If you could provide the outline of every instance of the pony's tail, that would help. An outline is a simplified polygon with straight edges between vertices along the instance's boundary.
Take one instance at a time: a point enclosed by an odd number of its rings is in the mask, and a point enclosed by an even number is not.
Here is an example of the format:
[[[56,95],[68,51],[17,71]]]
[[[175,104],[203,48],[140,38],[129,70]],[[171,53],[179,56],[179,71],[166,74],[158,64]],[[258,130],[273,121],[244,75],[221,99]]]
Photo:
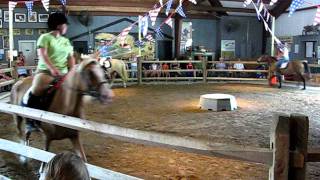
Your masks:
[[[305,61],[303,62],[304,68],[304,70],[306,78],[311,79],[312,78],[311,75],[311,71],[309,66],[307,62]]]

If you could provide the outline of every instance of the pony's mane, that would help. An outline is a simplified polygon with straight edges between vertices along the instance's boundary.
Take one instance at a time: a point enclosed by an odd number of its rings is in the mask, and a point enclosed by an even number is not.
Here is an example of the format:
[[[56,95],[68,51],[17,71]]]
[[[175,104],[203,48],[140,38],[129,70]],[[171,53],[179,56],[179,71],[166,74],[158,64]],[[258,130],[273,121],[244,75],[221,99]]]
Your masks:
[[[87,55],[81,54],[81,58],[82,60],[79,65],[78,70],[78,71],[82,71],[86,66],[92,63],[97,63],[98,61],[95,56],[94,54]]]

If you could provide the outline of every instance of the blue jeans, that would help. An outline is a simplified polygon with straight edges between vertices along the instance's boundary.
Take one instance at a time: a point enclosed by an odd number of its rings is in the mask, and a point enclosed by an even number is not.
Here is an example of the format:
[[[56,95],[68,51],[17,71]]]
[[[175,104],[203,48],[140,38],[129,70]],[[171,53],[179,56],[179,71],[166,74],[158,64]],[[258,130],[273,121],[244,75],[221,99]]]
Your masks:
[[[283,59],[281,59],[276,62],[276,67],[279,69],[283,63],[286,63],[290,60]]]

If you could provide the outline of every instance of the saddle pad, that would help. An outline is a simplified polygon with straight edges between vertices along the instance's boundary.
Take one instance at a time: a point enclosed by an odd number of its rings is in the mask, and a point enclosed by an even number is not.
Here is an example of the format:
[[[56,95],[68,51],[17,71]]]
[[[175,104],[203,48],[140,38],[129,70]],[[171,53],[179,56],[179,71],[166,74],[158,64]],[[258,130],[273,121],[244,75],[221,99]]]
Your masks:
[[[23,106],[27,106],[28,101],[30,94],[31,90],[31,86],[24,95],[22,99],[22,101],[21,105]]]
[[[106,58],[101,58],[99,62],[102,67],[106,69],[112,68],[110,67],[112,66],[111,63],[110,59]]]
[[[288,62],[284,62],[286,63],[282,63],[280,67],[282,69],[286,68],[288,64]]]

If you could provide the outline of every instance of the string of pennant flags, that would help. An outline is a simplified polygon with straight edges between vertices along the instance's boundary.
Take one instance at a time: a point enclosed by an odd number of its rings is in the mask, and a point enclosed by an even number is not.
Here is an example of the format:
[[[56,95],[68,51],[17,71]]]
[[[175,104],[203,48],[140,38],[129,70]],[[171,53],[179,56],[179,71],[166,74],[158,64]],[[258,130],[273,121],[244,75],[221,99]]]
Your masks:
[[[156,35],[157,40],[158,39],[163,39],[164,37],[161,27],[165,24],[167,24],[172,30],[173,26],[173,22],[171,17],[177,12],[180,16],[185,18],[186,16],[183,9],[182,5],[184,1],[188,1],[194,4],[198,4],[196,0],[179,0],[179,4],[178,5],[174,11],[170,13],[171,7],[172,9],[173,0],[169,0],[165,3],[164,4],[163,0],[159,0],[159,3],[155,4],[155,6],[143,16],[140,18],[135,22],[128,27],[122,30],[122,32],[117,36],[112,39],[108,44],[112,44],[115,39],[119,38],[121,46],[122,45],[124,45],[127,36],[130,32],[135,24],[139,23],[140,20],[140,27],[142,30],[142,34],[146,41],[154,41],[151,34],[148,34],[149,20],[150,19],[152,27],[153,26],[154,26],[156,22],[158,16],[162,8],[166,7],[165,12],[168,17],[154,30]],[[30,0],[26,1],[9,1],[9,11],[13,11],[17,4],[22,3],[24,3],[26,7],[29,14],[32,13],[34,2],[41,2],[43,6],[46,11],[49,11],[50,0]],[[65,6],[66,6],[67,2],[67,0],[60,0],[61,4]],[[136,44],[144,44],[140,42]],[[158,4],[160,4],[159,8]]]
[[[32,13],[32,9],[33,9],[34,2],[38,2],[42,1],[41,2],[44,8],[48,13],[49,10],[50,0],[27,0],[29,1],[9,1],[8,6],[9,4],[9,11],[13,11],[17,4],[22,3],[24,3],[27,9],[28,13],[28,14]],[[61,4],[64,6],[66,6],[67,2],[67,0],[60,0]]]
[[[170,12],[173,2],[173,0],[169,0],[165,3],[164,4],[163,0],[159,0],[159,3],[156,3],[154,7],[143,16],[139,16],[138,20],[130,25],[130,26],[122,30],[122,31],[119,35],[114,37],[110,40],[109,45],[111,45],[118,37],[120,41],[121,46],[125,44],[125,40],[127,36],[130,32],[135,24],[139,23],[144,40],[150,41],[154,41],[154,40],[151,34],[148,34],[149,22],[149,18],[152,26],[154,26],[156,22],[158,16],[162,8],[166,7],[166,8],[165,12],[168,17],[154,30],[155,32],[156,39],[163,39],[164,37],[161,27],[165,24],[167,24],[172,30],[173,26],[173,22],[171,17],[176,13],[177,13],[182,17],[186,17],[186,16],[183,10],[182,5],[184,1],[189,1],[194,4],[197,4],[196,0],[180,0],[178,5],[174,12]],[[134,43],[137,45],[142,45],[145,43],[139,42]],[[161,5],[158,7],[159,4]]]
[[[182,7],[182,3],[187,0],[181,0],[179,0],[179,4],[175,10],[176,11],[170,12],[173,2],[173,0],[169,0],[165,3],[164,4],[163,0],[159,0],[159,2],[160,6],[158,8],[158,3],[154,5],[153,9],[152,9],[143,16],[139,16],[138,21],[137,21],[133,23],[128,27],[122,30],[122,32],[117,36],[112,39],[109,43],[110,46],[113,42],[113,41],[119,37],[120,42],[120,46],[125,44],[125,40],[127,36],[130,32],[133,26],[138,23],[140,24],[141,31],[143,36],[145,40],[150,41],[154,41],[154,40],[151,34],[148,34],[149,22],[149,18],[153,27],[155,24],[160,11],[166,6],[166,8],[165,12],[168,17],[154,30],[156,38],[157,39],[163,39],[164,37],[161,27],[165,24],[167,24],[172,30],[173,26],[173,22],[171,17],[176,13],[177,13],[182,17],[186,17]],[[194,4],[197,4],[196,0],[188,0],[189,1]],[[143,45],[143,43],[141,42],[136,42],[136,45]]]
[[[283,46],[283,45],[280,40],[276,37],[274,32],[270,29],[269,25],[270,17],[272,16],[269,12],[267,7],[265,6],[268,4],[265,4],[261,1],[263,0],[257,0],[256,4],[253,0],[245,0],[243,4],[244,7],[246,7],[251,4],[253,5],[255,10],[256,10],[257,18],[263,22],[264,26],[266,31],[270,32],[270,34],[274,37],[276,42],[278,46]],[[289,15],[287,16],[291,17],[297,9],[301,7],[304,3],[306,3],[310,5],[314,5],[314,4],[305,0],[293,0],[289,8]],[[317,5],[317,11],[314,20],[313,25],[315,25],[320,24],[320,5]],[[269,4],[269,6],[272,6],[278,2],[278,0],[271,0]]]

